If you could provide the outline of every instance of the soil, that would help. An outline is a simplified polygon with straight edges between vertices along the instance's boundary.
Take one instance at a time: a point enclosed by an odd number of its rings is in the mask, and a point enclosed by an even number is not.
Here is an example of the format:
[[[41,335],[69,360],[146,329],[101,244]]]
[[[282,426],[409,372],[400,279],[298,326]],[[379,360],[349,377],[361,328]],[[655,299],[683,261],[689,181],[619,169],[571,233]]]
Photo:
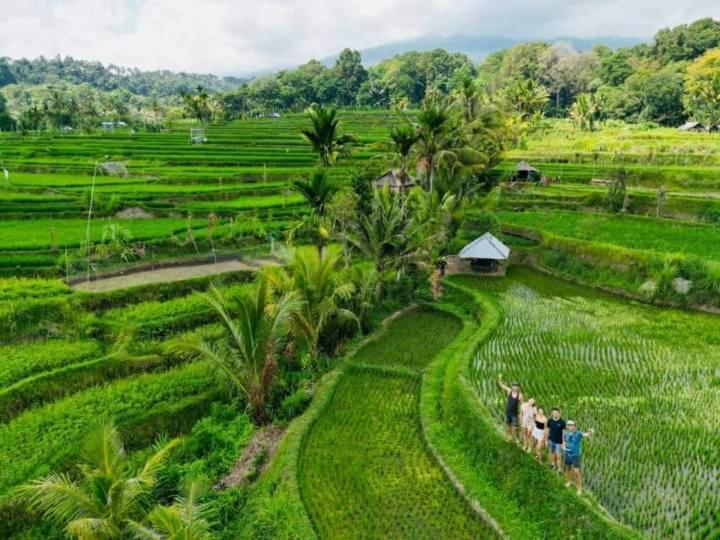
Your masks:
[[[232,260],[214,263],[170,267],[131,273],[104,278],[89,282],[83,281],[72,286],[74,290],[87,292],[105,292],[144,285],[180,281],[200,277],[238,271],[257,271],[260,267],[273,263],[269,260],[259,259],[255,261],[244,262],[237,260]]]
[[[256,432],[231,470],[214,488],[219,489],[224,489],[246,484],[252,481],[265,471],[270,464],[284,432],[283,428],[273,425],[269,425]],[[262,454],[265,454],[261,463],[257,462]]]

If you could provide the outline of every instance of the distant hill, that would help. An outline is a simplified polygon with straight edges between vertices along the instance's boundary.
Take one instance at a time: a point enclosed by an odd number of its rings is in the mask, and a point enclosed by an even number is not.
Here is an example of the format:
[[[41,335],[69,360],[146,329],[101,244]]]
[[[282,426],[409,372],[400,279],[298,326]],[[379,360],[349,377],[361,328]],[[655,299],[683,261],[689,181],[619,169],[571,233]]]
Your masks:
[[[495,37],[460,35],[446,36],[426,35],[408,40],[394,42],[360,50],[364,64],[368,66],[374,65],[387,58],[410,51],[426,51],[440,48],[452,52],[460,52],[465,54],[475,62],[479,62],[490,53],[511,47],[522,42],[532,41],[533,39],[517,39],[502,37]],[[601,37],[585,38],[560,37],[556,38],[537,38],[538,41],[559,42],[566,42],[571,44],[579,51],[587,51],[596,45],[602,44],[614,49],[624,47],[630,47],[645,42],[650,42],[651,38],[646,39],[627,37]],[[320,60],[327,65],[332,65],[338,56],[333,56]]]

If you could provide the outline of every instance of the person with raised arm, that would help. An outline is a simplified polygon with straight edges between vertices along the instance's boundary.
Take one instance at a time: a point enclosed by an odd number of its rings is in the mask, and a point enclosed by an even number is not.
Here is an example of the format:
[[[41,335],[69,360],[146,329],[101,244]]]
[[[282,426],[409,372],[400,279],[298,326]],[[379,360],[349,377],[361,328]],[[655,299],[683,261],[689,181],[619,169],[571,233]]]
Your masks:
[[[524,400],[523,396],[520,389],[520,384],[514,381],[510,387],[504,381],[502,374],[498,374],[498,386],[506,393],[507,397],[505,408],[505,421],[506,433],[509,441],[515,441],[520,444],[522,440],[520,433],[519,419],[520,407]]]
[[[566,430],[564,434],[563,445],[567,478],[566,486],[569,487],[574,483],[577,489],[578,496],[583,493],[583,482],[581,468],[582,440],[595,434],[593,428],[587,432],[578,431],[574,420],[568,420],[566,424]]]

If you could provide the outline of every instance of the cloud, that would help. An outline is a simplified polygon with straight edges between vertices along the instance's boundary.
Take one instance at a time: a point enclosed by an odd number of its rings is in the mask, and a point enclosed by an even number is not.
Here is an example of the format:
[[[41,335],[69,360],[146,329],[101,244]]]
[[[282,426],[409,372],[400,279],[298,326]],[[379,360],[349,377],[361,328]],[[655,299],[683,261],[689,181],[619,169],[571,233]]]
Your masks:
[[[345,47],[364,48],[427,34],[460,34],[535,38],[560,36],[587,37],[611,35],[649,37],[659,28],[687,22],[706,16],[720,17],[720,4],[715,0],[689,0],[681,3],[671,0],[531,0],[303,0],[0,0],[0,12],[3,16],[0,44],[0,56],[27,57],[65,55],[145,69],[165,69],[234,74],[301,63],[309,59],[330,56]]]

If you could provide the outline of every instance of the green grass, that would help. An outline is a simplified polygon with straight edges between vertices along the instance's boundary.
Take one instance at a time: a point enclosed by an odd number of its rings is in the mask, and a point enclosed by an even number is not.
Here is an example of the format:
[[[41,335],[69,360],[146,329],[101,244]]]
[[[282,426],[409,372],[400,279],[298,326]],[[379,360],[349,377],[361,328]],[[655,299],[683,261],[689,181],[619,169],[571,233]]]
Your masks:
[[[419,421],[419,398],[421,378],[418,372],[404,367],[422,368],[457,335],[461,325],[451,315],[434,311],[414,310],[392,321],[376,340],[369,342],[352,357],[353,364],[342,375],[331,397],[304,440],[299,460],[299,479],[302,496],[320,538],[464,538],[493,536],[488,527],[453,487],[426,447]],[[400,371],[385,366],[404,366]],[[416,339],[424,331],[425,340]],[[368,368],[367,363],[379,364]]]
[[[437,353],[450,343],[460,330],[461,325],[459,320],[455,317],[446,313],[422,309],[415,309],[391,322],[388,327],[386,337],[370,342],[353,357],[354,362],[377,365],[392,366],[402,366],[422,370]],[[418,346],[418,341],[421,336],[424,341],[423,346]]]
[[[720,261],[720,228],[710,225],[691,224],[676,221],[635,216],[538,210],[522,212],[498,212],[498,217],[502,223],[539,230],[563,237],[608,244],[639,250],[653,251],[658,253],[694,255],[711,261]]]
[[[303,450],[300,465],[300,479],[305,501],[321,538],[469,538],[487,535],[484,526],[430,457],[424,445],[418,419],[419,377],[362,370],[350,370],[339,383],[326,411],[312,428]]]
[[[711,538],[720,528],[720,492],[712,487],[720,461],[715,410],[720,410],[720,361],[720,320],[713,316],[653,308],[621,301],[525,270],[512,268],[506,280],[492,280],[472,277],[452,278],[455,282],[490,293],[504,312],[500,327],[478,352],[472,365],[476,388],[487,411],[500,427],[504,399],[496,384],[497,373],[503,372],[508,380],[521,380],[526,397],[535,397],[546,409],[557,405],[584,430],[595,428],[598,436],[585,441],[584,470],[588,489],[615,517],[654,538]]]
[[[49,340],[29,343],[22,346],[14,345],[0,346],[0,391],[32,375],[72,364],[101,355],[101,348],[97,342],[88,340]]]
[[[648,129],[643,126],[617,123],[608,126],[602,125],[594,132],[582,132],[573,127],[568,120],[547,120],[547,129],[536,132],[507,154],[506,159],[495,171],[499,177],[508,177],[518,160],[526,160],[538,168],[542,174],[568,182],[588,183],[591,178],[607,178],[620,167],[626,168],[630,183],[635,185],[703,190],[720,190],[720,177],[716,174],[719,163],[720,139],[715,134],[699,133],[684,133],[672,128],[660,128]]]
[[[57,245],[59,249],[77,247],[85,240],[87,221],[83,219],[34,219],[32,220],[0,220],[0,250],[18,250],[49,249],[51,245],[51,231],[55,231]],[[91,241],[96,242],[101,241],[104,228],[111,224],[116,223],[128,229],[136,240],[150,239],[185,232],[187,228],[187,221],[183,219],[168,219],[139,219],[135,220],[127,219],[95,219],[91,221],[90,235]],[[193,227],[204,227],[204,220],[194,219]]]
[[[153,413],[180,407],[188,400],[195,399],[212,390],[213,386],[206,365],[197,363],[156,375],[143,375],[85,391],[43,407],[26,412],[5,425],[0,426],[0,460],[4,465],[3,474],[0,478],[0,497],[4,496],[14,486],[62,467],[77,458],[84,435],[102,418],[113,418],[122,426],[130,429],[136,440],[140,435],[143,422],[151,417]],[[186,412],[186,416],[189,421],[193,417]]]

